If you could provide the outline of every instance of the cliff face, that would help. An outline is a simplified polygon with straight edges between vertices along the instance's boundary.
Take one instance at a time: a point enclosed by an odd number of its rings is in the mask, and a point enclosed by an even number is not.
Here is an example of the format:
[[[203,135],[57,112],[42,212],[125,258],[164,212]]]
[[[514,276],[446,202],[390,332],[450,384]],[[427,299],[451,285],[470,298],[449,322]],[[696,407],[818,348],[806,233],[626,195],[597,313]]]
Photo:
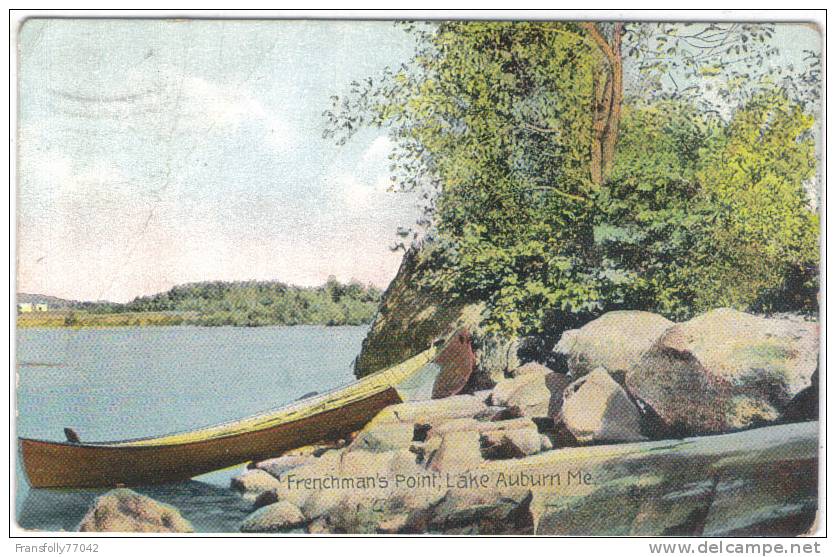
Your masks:
[[[421,250],[411,248],[405,255],[397,274],[385,292],[380,307],[367,336],[363,341],[361,353],[355,361],[355,374],[358,378],[401,362],[430,347],[434,340],[450,333],[458,326],[479,321],[476,317],[481,310],[480,306],[452,301],[446,296],[431,289],[418,287],[418,280],[427,270],[426,258]]]

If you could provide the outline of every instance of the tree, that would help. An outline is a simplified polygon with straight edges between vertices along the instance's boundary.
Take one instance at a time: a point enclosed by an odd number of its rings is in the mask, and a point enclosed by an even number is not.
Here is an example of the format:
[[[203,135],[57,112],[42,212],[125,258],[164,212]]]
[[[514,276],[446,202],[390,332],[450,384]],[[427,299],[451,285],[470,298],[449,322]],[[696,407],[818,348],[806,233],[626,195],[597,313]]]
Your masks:
[[[592,38],[604,56],[605,60],[603,75],[596,73],[594,79],[592,103],[593,117],[593,128],[591,148],[590,176],[593,183],[599,186],[611,172],[617,142],[620,123],[624,89],[623,82],[623,64],[621,44],[625,24],[618,22],[613,25],[611,42],[607,40],[601,30],[601,24],[587,22],[580,24]]]
[[[495,26],[508,28],[516,37],[507,39],[499,48],[522,42],[534,35],[540,35],[544,50],[549,50],[551,41],[544,37],[550,34],[583,36],[582,44],[568,44],[563,47],[577,49],[580,56],[592,46],[598,52],[586,103],[592,116],[589,126],[589,179],[594,187],[603,183],[611,172],[617,145],[625,95],[629,95],[651,97],[670,95],[693,99],[701,94],[699,87],[680,85],[697,77],[711,76],[724,83],[719,89],[719,97],[726,103],[733,95],[743,95],[752,84],[758,84],[765,79],[781,80],[784,87],[796,90],[796,101],[817,101],[820,93],[820,59],[813,53],[809,53],[808,67],[795,71],[792,80],[787,75],[777,76],[764,62],[779,51],[766,43],[774,34],[774,25],[757,23],[697,23],[693,24],[602,22],[502,22],[497,24],[485,22],[441,22],[428,27],[413,23],[406,24],[406,29],[416,35],[416,56],[396,71],[386,70],[379,79],[352,83],[352,94],[347,97],[332,97],[333,107],[325,113],[330,122],[325,136],[339,135],[342,142],[364,124],[379,126],[391,124],[394,114],[382,108],[382,97],[397,97],[411,87],[416,77],[432,78],[432,61],[454,52],[456,42],[451,35]],[[429,170],[417,145],[409,145],[400,154],[414,156],[409,169],[413,174]],[[529,130],[555,134],[554,127],[531,124]],[[635,75],[625,81],[627,58]]]
[[[697,292],[695,303],[700,310],[720,305],[769,311],[817,307],[816,294],[818,289],[819,229],[818,215],[810,209],[804,185],[816,171],[815,148],[811,132],[815,120],[781,91],[765,91],[755,97],[736,113],[698,172],[704,206],[708,207],[708,225],[696,246],[694,263],[702,268],[691,272]]]
[[[392,171],[396,188],[420,194],[426,209],[418,224],[431,242],[428,286],[455,296],[488,302],[492,323],[502,331],[535,332],[558,320],[563,327],[616,307],[644,308],[681,318],[703,306],[705,299],[694,290],[703,278],[700,268],[688,264],[718,231],[717,204],[723,203],[709,182],[726,178],[711,172],[730,132],[728,119],[765,90],[778,87],[795,122],[805,125],[776,134],[775,144],[792,152],[810,130],[800,119],[816,101],[812,60],[804,79],[789,80],[807,90],[792,92],[778,73],[759,69],[775,49],[766,44],[773,30],[770,25],[531,22],[479,22],[453,21],[427,25],[405,24],[417,36],[415,57],[395,70],[387,69],[380,78],[352,83],[349,96],[333,97],[325,135],[342,143],[364,125],[385,128],[393,140]],[[791,219],[805,221],[803,195],[796,186],[808,175],[794,166],[781,181]],[[764,208],[742,203],[725,215],[731,220],[750,211],[760,223]],[[816,262],[787,266],[786,249],[772,262],[781,276]],[[757,155],[759,135],[743,135],[737,147]],[[700,88],[707,79],[718,86],[714,101],[708,103]],[[750,288],[759,295],[778,284],[772,279]],[[754,297],[733,295],[735,306],[754,304]],[[765,244],[749,242],[749,261]],[[709,249],[703,252],[713,265],[720,260]],[[741,247],[729,245],[728,257]],[[738,179],[734,188],[750,187]]]
[[[764,41],[772,37],[775,29],[770,24],[714,23],[682,24],[654,23],[606,23],[584,22],[580,24],[601,52],[603,59],[595,76],[592,101],[593,121],[590,172],[592,182],[598,186],[608,178],[612,170],[618,138],[625,92],[624,65],[626,56],[633,59],[635,72],[651,82],[656,89],[656,97],[664,88],[661,82],[666,77],[675,94],[680,97],[699,92],[693,87],[682,89],[673,74],[680,73],[683,80],[688,80],[698,75],[721,75],[727,84],[740,83],[735,89],[759,77],[757,68],[762,68],[765,59],[777,53],[776,47],[764,47]],[[734,92],[725,90],[727,96]]]

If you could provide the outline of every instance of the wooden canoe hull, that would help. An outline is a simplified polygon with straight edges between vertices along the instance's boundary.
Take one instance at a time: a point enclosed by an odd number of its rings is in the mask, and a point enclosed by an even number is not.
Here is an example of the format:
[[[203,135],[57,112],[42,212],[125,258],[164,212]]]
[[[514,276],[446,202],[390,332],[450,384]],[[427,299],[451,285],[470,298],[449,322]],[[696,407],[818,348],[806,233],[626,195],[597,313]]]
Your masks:
[[[338,439],[359,430],[385,407],[408,400],[416,394],[430,398],[440,398],[458,394],[467,383],[476,364],[468,330],[459,330],[441,347],[432,347],[402,363],[325,394],[291,404],[275,411],[201,429],[164,436],[103,443],[57,442],[21,438],[19,442],[25,470],[32,488],[133,486],[183,481],[202,474],[247,462],[267,459],[299,447]],[[412,379],[411,389],[405,386]]]
[[[101,487],[143,485],[181,481],[206,473],[254,460],[261,460],[279,455],[288,450],[328,440],[335,440],[360,429],[385,407],[401,402],[397,391],[390,387],[344,405],[293,421],[284,422],[265,429],[244,432],[228,436],[183,443],[162,445],[79,444],[44,441],[22,438],[20,445],[25,470],[31,486],[37,488],[60,487]]]

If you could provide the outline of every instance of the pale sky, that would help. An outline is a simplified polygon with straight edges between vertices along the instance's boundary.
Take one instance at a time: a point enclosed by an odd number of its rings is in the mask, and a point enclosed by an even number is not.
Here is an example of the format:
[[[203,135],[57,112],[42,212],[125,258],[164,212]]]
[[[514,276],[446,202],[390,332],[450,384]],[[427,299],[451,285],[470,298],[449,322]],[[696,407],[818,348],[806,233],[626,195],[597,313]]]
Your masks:
[[[389,22],[129,21],[29,20],[20,31],[18,241],[18,291],[53,295],[75,299],[124,301],[190,281],[272,279],[303,285],[322,284],[329,275],[385,286],[397,270],[402,254],[390,252],[397,226],[415,221],[415,199],[387,191],[389,143],[384,134],[369,130],[342,148],[321,137],[330,95],[345,93],[351,80],[375,74],[385,66],[404,62],[413,50],[412,38]]]
[[[322,284],[329,275],[386,286],[396,272],[402,254],[389,251],[399,225],[410,225],[416,217],[415,199],[387,191],[390,144],[384,133],[367,129],[342,148],[321,137],[330,95],[344,93],[350,83],[407,60],[413,50],[412,38],[390,22],[74,20],[28,20],[19,35],[18,291],[76,299],[125,301],[187,282],[206,280],[278,280],[301,285]],[[818,35],[808,28],[779,29],[777,40],[783,56],[798,60],[804,48],[818,49]]]

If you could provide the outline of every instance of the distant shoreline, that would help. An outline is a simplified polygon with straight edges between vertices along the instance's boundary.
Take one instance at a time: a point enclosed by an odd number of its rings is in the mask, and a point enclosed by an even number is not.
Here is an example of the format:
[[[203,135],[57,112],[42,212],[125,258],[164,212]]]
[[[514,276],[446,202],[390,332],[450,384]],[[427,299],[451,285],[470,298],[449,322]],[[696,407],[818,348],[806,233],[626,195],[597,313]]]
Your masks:
[[[327,326],[356,326],[369,324],[370,320],[360,321],[355,319],[333,320],[326,322],[272,322],[261,320],[252,323],[237,321],[232,315],[206,314],[198,312],[138,312],[92,313],[76,311],[49,311],[43,312],[20,313],[17,317],[17,327],[21,329],[42,328],[95,329],[121,327],[156,327],[179,326],[214,327],[228,326],[237,327],[289,326],[304,325]]]
[[[102,302],[82,302],[35,294],[19,293],[17,325],[22,328],[92,328],[160,326],[226,326],[245,327],[311,325],[336,326],[369,324],[376,314],[382,294],[376,287],[352,281],[344,285],[332,277],[320,287],[300,287],[273,281],[203,282],[178,285],[165,292],[136,298],[128,303]]]

